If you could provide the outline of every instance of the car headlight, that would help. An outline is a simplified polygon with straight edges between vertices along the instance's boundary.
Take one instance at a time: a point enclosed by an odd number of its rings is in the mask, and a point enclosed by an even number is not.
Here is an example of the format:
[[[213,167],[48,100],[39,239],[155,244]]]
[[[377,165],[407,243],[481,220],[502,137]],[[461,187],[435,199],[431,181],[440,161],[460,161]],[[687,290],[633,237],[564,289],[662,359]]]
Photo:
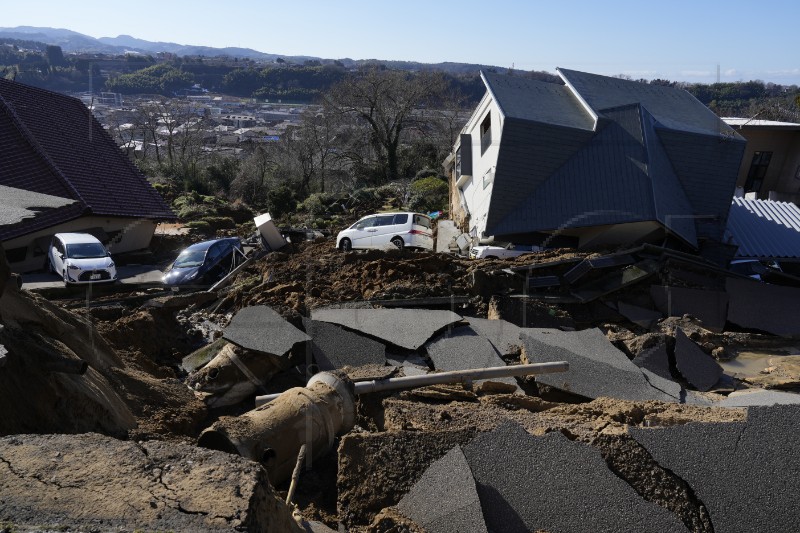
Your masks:
[[[107,268],[111,268],[115,267],[115,265],[113,261],[108,264]]]
[[[67,268],[70,270],[81,270],[81,268],[79,266],[71,264],[67,264]]]

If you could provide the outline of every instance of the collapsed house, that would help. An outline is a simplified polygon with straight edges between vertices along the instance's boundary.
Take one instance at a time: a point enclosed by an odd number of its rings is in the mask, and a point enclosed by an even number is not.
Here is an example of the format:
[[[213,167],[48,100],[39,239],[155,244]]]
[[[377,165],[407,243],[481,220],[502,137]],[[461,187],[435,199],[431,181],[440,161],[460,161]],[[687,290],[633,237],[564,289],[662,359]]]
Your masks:
[[[72,201],[21,225],[0,228],[0,240],[3,244],[12,270],[22,272],[43,268],[51,236],[59,232],[88,232],[100,239],[113,254],[147,248],[158,221],[175,219],[175,215],[134,164],[123,154],[109,135],[80,100],[0,78],[0,185],[61,198]]]
[[[746,140],[686,91],[558,68],[564,86],[518,77],[481,73],[487,92],[464,128],[448,162],[451,178],[451,211],[456,222],[476,240],[486,243],[495,240],[533,244],[577,246],[583,248],[668,240],[702,253],[722,240]]]

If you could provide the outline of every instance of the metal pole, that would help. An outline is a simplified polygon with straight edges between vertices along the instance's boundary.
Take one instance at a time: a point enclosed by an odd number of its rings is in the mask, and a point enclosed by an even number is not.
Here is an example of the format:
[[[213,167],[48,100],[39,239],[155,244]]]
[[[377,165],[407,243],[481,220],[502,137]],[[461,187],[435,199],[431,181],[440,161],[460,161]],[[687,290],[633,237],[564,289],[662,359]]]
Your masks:
[[[295,467],[293,471],[289,488],[287,495],[286,502],[287,505],[291,504],[293,499],[297,484],[300,474],[303,462],[304,462],[306,454],[306,444],[303,444],[300,449]]]
[[[556,373],[568,371],[570,365],[565,361],[472,369],[435,373],[419,376],[411,376],[359,382],[354,384],[355,395],[373,392],[413,388],[438,384],[467,383],[478,380],[495,378]],[[270,402],[279,397],[280,393],[255,397],[255,402],[257,407]]]

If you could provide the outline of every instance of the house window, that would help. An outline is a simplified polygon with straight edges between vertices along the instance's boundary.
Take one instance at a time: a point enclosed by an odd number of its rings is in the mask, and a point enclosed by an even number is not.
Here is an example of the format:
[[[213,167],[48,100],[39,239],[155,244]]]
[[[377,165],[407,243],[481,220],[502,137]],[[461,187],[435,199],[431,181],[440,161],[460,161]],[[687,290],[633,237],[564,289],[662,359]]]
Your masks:
[[[754,154],[744,187],[744,192],[760,192],[773,152],[761,151],[756,151]]]
[[[455,173],[456,177],[460,177],[461,175],[461,148],[459,147],[460,148],[456,151],[455,158]]]
[[[483,155],[487,149],[491,144],[491,113],[487,113],[486,117],[484,119],[481,123],[480,127],[481,145],[481,154]]]
[[[13,248],[5,250],[6,258],[9,263],[17,263],[21,262],[25,260],[27,256],[27,246],[23,247]]]

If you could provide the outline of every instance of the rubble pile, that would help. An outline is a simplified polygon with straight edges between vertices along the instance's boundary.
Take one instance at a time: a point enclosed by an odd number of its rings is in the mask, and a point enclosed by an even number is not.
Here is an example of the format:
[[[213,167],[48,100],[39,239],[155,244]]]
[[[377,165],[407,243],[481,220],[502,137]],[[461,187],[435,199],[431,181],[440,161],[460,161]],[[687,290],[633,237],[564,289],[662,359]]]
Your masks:
[[[564,249],[503,260],[470,261],[445,254],[394,250],[341,253],[323,239],[291,245],[251,263],[225,289],[120,299],[69,309],[8,283],[0,301],[0,462],[2,491],[0,525],[102,529],[136,527],[152,530],[271,530],[430,531],[568,531],[584,529],[589,515],[596,530],[733,531],[739,522],[778,531],[789,529],[795,513],[785,497],[797,490],[792,442],[800,387],[793,323],[784,319],[770,326],[768,305],[757,320],[746,317],[741,299],[758,297],[759,282],[734,277],[702,260],[652,246],[603,254],[580,254]],[[449,372],[563,361],[569,364],[568,372],[456,382],[397,391],[380,390],[380,384]],[[763,497],[773,477],[782,488],[768,503]],[[765,292],[786,310],[777,293],[794,296],[787,286]],[[83,492],[93,495],[84,510],[75,503]],[[92,476],[79,477],[89,463]],[[765,515],[772,504],[780,516]]]

